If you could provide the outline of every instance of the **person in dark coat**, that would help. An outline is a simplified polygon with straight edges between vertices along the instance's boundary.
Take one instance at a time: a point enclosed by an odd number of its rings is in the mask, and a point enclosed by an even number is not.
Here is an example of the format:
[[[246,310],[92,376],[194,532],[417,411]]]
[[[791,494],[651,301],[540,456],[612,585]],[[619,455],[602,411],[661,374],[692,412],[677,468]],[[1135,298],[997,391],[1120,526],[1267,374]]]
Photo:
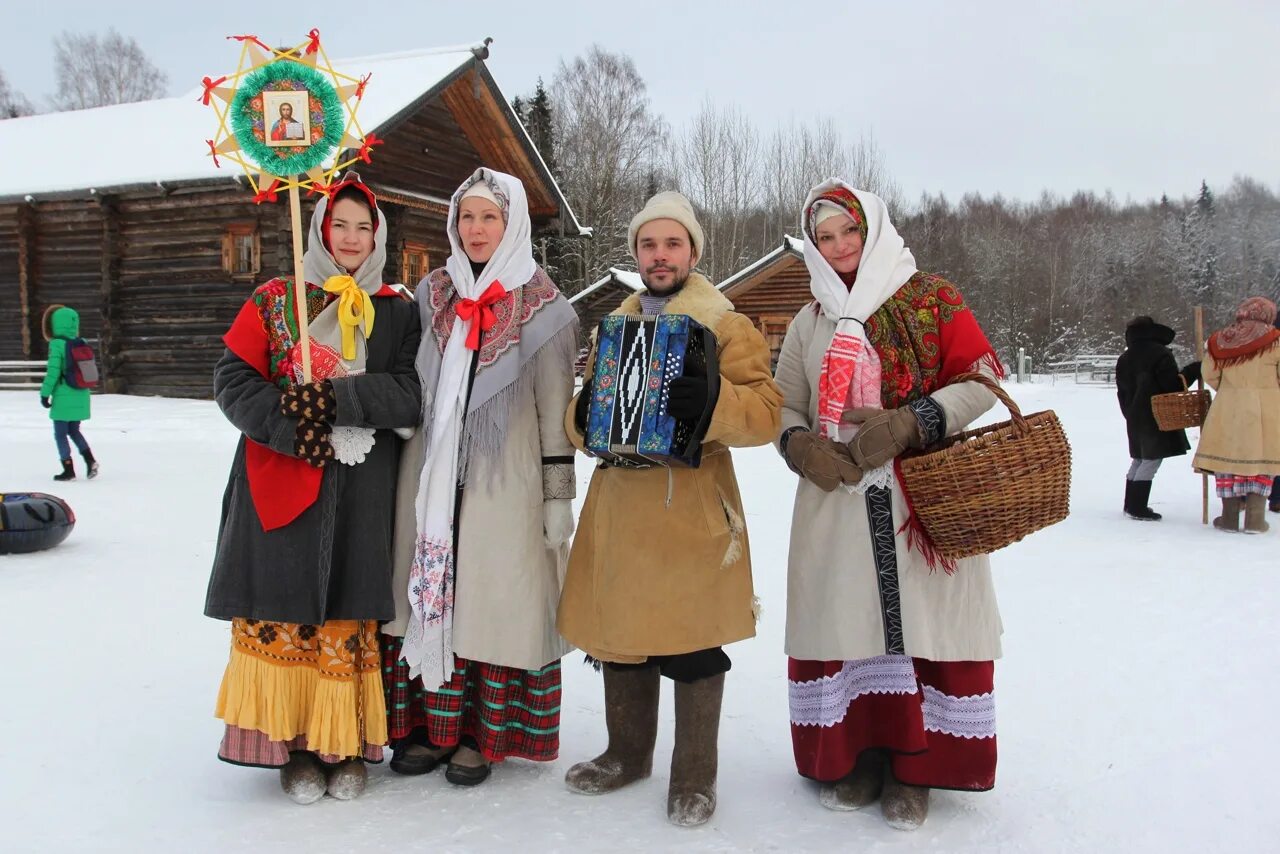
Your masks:
[[[231,651],[215,710],[226,726],[218,758],[234,764],[281,769],[282,788],[297,803],[311,803],[326,794],[350,800],[364,791],[367,761],[380,761],[387,734],[376,624],[396,616],[392,584],[392,533],[397,476],[402,443],[421,422],[422,394],[414,363],[421,335],[419,314],[412,302],[381,279],[386,259],[386,222],[371,191],[350,173],[316,204],[304,260],[311,382],[304,377],[293,280],[278,277],[256,289],[223,339],[228,349],[214,370],[216,404],[241,434],[226,489],[204,614],[231,622]]]
[[[1147,521],[1158,521],[1163,517],[1148,506],[1153,479],[1163,459],[1186,454],[1191,447],[1183,430],[1164,431],[1157,426],[1150,402],[1155,395],[1184,390],[1183,380],[1189,386],[1200,378],[1200,363],[1192,362],[1180,370],[1169,347],[1175,337],[1174,329],[1156,322],[1149,316],[1139,316],[1130,321],[1126,329],[1126,349],[1119,357],[1116,368],[1117,394],[1120,408],[1126,420],[1131,465],[1126,480],[1124,511],[1130,518]]]

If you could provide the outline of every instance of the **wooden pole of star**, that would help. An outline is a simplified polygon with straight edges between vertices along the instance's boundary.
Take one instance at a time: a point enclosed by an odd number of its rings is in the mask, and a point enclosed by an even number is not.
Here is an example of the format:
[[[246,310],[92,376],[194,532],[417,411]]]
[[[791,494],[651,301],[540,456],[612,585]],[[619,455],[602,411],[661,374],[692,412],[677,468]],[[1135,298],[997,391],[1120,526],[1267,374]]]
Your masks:
[[[1203,372],[1203,361],[1205,354],[1205,341],[1203,327],[1203,308],[1197,305],[1194,310],[1194,320],[1197,358],[1201,363],[1201,368]],[[1209,494],[1208,475],[1202,472],[1202,524],[1209,525]],[[1201,378],[1197,382],[1197,390],[1203,390],[1203,378],[1201,374]]]
[[[294,264],[294,291],[304,379],[304,383],[311,383],[311,357],[306,289],[304,278],[304,251],[302,235],[302,227],[301,204],[299,190],[296,184],[289,187],[289,194]]]

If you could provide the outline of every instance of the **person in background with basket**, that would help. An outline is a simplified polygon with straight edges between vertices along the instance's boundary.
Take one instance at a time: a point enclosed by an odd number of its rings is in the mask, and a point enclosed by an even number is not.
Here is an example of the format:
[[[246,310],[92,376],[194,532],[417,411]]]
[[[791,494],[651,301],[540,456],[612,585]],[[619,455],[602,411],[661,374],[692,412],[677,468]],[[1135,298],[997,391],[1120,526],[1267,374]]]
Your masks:
[[[1153,413],[1152,398],[1157,395],[1183,391],[1200,379],[1201,363],[1193,361],[1179,370],[1170,346],[1175,337],[1175,331],[1145,315],[1136,317],[1125,327],[1126,349],[1118,359],[1115,372],[1119,405],[1126,422],[1131,463],[1126,479],[1124,511],[1129,518],[1145,521],[1159,521],[1163,516],[1148,507],[1153,479],[1164,458],[1185,455],[1191,449],[1183,429],[1161,430]]]
[[[1270,530],[1264,516],[1273,476],[1280,475],[1280,328],[1276,327],[1277,308],[1274,302],[1262,297],[1250,297],[1240,305],[1233,324],[1212,334],[1207,345],[1209,358],[1204,374],[1205,382],[1218,392],[1203,426],[1193,463],[1197,471],[1215,474],[1216,490],[1224,508],[1221,516],[1214,520],[1214,527],[1230,532],[1240,531],[1240,512],[1244,509],[1244,532],[1257,534]]]
[[[86,463],[88,479],[95,478],[99,471],[98,463],[81,431],[81,423],[90,419],[91,388],[98,383],[91,350],[85,355],[88,345],[79,337],[80,317],[74,309],[61,305],[50,305],[42,316],[42,333],[48,344],[47,371],[40,390],[41,404],[47,409],[53,422],[55,441],[63,470],[52,479],[62,482],[75,480],[76,475],[69,445],[73,442]],[[89,362],[86,368],[81,364],[86,358]]]
[[[922,448],[963,430],[997,400],[982,381],[951,381],[959,375],[980,375],[994,386],[1004,369],[957,288],[939,276],[918,271],[881,198],[835,179],[812,188],[801,213],[805,260],[815,301],[798,313],[786,334],[775,376],[784,396],[783,425],[777,445],[789,467],[799,475],[791,534],[786,645],[794,758],[800,774],[821,783],[820,802],[832,810],[857,810],[880,798],[883,816],[897,830],[916,829],[927,818],[930,788],[984,791],[994,786],[996,759],[993,676],[1002,630],[987,556],[944,562],[914,520],[894,459],[910,448]]]

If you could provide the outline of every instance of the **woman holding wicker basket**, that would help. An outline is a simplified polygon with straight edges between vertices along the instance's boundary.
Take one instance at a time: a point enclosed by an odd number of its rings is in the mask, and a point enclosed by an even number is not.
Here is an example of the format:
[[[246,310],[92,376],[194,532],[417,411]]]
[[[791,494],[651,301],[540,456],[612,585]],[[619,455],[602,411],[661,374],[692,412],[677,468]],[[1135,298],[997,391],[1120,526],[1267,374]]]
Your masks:
[[[793,746],[799,774],[822,783],[820,803],[834,810],[856,810],[880,799],[885,820],[898,829],[916,829],[927,817],[930,788],[982,791],[993,788],[996,762],[993,675],[1002,630],[987,556],[945,561],[914,518],[895,460],[906,449],[923,447],[964,429],[996,402],[991,385],[1004,373],[992,348],[954,284],[919,270],[878,196],[833,179],[812,189],[802,211],[804,255],[815,300],[793,319],[780,354],[776,379],[785,396],[779,451],[801,479],[797,487],[789,559],[787,645]],[[985,380],[952,382],[953,378],[976,372]]]
[[[1204,381],[1218,392],[1205,422],[1193,463],[1198,471],[1215,474],[1216,491],[1223,504],[1223,514],[1213,521],[1216,529],[1239,532],[1241,509],[1245,512],[1244,532],[1263,533],[1270,529],[1264,517],[1273,476],[1280,475],[1280,329],[1276,328],[1277,309],[1275,303],[1263,297],[1252,297],[1241,303],[1233,324],[1211,335],[1207,347],[1209,357],[1204,366]]]

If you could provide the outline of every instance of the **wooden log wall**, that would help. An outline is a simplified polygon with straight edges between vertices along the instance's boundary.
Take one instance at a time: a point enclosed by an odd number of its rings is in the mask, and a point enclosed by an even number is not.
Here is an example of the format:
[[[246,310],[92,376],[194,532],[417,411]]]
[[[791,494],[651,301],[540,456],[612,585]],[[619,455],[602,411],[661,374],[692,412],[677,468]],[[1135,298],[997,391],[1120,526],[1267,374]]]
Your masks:
[[[20,214],[25,205],[7,204],[0,206],[0,300],[3,307],[0,311],[0,360],[20,360],[28,358],[27,353],[30,346],[30,335],[28,294],[20,279]]]
[[[775,264],[748,280],[726,291],[725,295],[734,305],[736,311],[749,317],[758,326],[761,317],[792,317],[804,306],[813,300],[809,285],[809,275],[803,260],[786,254]]]
[[[448,110],[436,98],[394,128],[383,145],[376,148],[372,164],[358,164],[358,172],[366,182],[380,186],[448,199],[465,178],[485,163]]]
[[[102,213],[96,200],[88,198],[82,200],[54,201],[34,204],[31,227],[32,243],[29,251],[29,320],[34,330],[30,359],[47,358],[48,347],[40,331],[40,321],[47,307],[54,304],[66,305],[76,310],[80,317],[80,333],[83,338],[96,339],[102,335],[101,261]]]
[[[224,350],[220,339],[256,285],[268,279],[279,269],[278,207],[287,209],[287,203],[254,205],[249,194],[240,187],[179,195],[125,198],[118,201],[120,258],[118,263],[119,275],[112,311],[118,374],[127,393],[209,398],[212,391],[212,368]],[[255,280],[235,280],[222,269],[222,239],[227,226],[235,222],[257,222],[261,243],[263,269]],[[284,255],[291,266],[291,255],[286,244]]]

